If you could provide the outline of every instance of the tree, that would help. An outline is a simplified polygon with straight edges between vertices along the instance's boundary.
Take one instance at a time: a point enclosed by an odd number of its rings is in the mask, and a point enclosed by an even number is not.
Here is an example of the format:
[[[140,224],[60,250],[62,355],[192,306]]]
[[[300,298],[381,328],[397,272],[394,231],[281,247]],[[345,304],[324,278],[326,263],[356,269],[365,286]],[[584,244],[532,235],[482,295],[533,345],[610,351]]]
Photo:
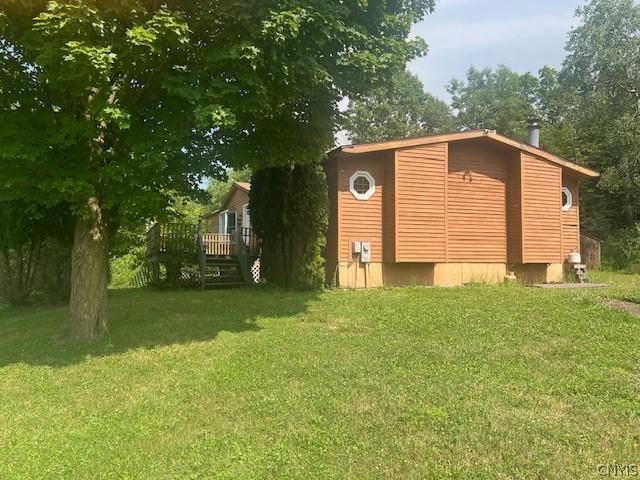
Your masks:
[[[266,279],[276,285],[301,289],[318,289],[324,284],[324,259],[322,255],[326,242],[326,231],[328,224],[328,199],[325,174],[319,162],[291,166],[273,167],[259,170],[253,175],[249,206],[255,232],[262,241],[261,272]]]
[[[488,68],[481,70],[470,68],[465,81],[453,79],[448,86],[448,90],[452,97],[452,106],[456,114],[456,120],[460,129],[489,129],[496,130],[502,134],[522,139],[526,138],[527,121],[535,114],[537,78],[529,73],[519,74],[503,65],[494,70]]]
[[[235,168],[250,165],[255,168],[317,160],[332,142],[338,97],[362,92],[389,72],[401,70],[409,59],[425,51],[422,40],[407,40],[411,26],[433,8],[434,0],[417,0],[410,2],[324,2],[249,0],[242,2],[120,0],[111,2],[80,0],[59,2],[6,0],[0,8],[0,159],[0,200],[27,199],[47,205],[70,203],[76,222],[72,260],[71,328],[73,336],[87,340],[107,332],[107,260],[110,237],[127,221],[154,217],[168,205],[172,194],[192,195],[204,178],[222,175],[221,159]]]
[[[348,133],[349,139],[355,143],[363,143],[381,141],[454,131],[454,122],[452,114],[447,104],[428,93],[424,91],[424,86],[416,76],[404,70],[393,77],[389,84],[375,89],[366,95],[350,100],[348,109],[343,120],[343,127]]]
[[[581,149],[580,156],[585,163],[603,173],[598,185],[587,185],[583,195],[590,208],[585,228],[603,237],[607,237],[621,230],[638,232],[636,226],[640,221],[640,5],[632,0],[593,0],[577,11],[581,22],[570,34],[567,46],[568,53],[560,76],[563,87],[574,96],[569,109],[576,132],[577,141]]]

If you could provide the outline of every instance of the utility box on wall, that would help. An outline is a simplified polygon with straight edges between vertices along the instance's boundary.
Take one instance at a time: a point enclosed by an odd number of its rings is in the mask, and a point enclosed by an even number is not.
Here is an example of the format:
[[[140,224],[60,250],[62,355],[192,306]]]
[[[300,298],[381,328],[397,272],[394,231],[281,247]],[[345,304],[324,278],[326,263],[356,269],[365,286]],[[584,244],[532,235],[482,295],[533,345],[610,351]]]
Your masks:
[[[371,242],[361,242],[361,248],[360,259],[362,263],[370,263],[371,261]]]

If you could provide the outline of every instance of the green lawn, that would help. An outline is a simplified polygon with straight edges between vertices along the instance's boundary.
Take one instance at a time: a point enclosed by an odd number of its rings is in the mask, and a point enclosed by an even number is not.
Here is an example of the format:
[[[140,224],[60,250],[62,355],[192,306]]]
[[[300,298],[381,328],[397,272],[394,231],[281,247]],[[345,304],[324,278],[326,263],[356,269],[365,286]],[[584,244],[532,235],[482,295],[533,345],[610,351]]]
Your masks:
[[[600,300],[608,296],[640,300],[640,277],[601,273],[596,279],[615,283],[608,291],[552,291],[513,286],[477,286],[443,289],[416,288],[350,292],[333,291],[317,295],[264,290],[207,292],[127,290],[111,292],[111,336],[95,345],[69,343],[61,335],[66,309],[0,310],[0,479],[41,478],[258,478],[402,478],[571,479],[596,478],[598,464],[640,464],[640,319],[601,305]]]

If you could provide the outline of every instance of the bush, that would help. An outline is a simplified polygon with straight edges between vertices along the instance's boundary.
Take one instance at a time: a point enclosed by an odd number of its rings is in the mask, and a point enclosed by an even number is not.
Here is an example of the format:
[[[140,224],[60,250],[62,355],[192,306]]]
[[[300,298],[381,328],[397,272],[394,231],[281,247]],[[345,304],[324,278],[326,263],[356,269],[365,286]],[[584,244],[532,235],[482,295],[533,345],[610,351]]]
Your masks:
[[[629,271],[635,273],[640,273],[640,223],[633,228],[625,229],[608,238],[603,247],[603,262],[604,266],[612,269]]]
[[[320,162],[282,167],[272,167],[255,172],[252,178],[249,209],[254,230],[262,242],[261,273],[267,281],[276,285],[306,290],[323,288],[324,280],[324,260],[322,251],[326,243],[326,232],[328,224],[328,200],[326,178]]]
[[[19,305],[29,302],[36,293],[42,294],[46,300],[55,303],[68,299],[70,288],[70,268],[72,228],[72,217],[64,206],[46,209],[22,202],[0,203],[0,297],[12,305]]]
[[[145,275],[147,267],[146,251],[145,247],[134,247],[128,253],[112,258],[110,265],[111,281],[110,286],[114,288],[126,288],[138,286],[138,280],[141,275]]]

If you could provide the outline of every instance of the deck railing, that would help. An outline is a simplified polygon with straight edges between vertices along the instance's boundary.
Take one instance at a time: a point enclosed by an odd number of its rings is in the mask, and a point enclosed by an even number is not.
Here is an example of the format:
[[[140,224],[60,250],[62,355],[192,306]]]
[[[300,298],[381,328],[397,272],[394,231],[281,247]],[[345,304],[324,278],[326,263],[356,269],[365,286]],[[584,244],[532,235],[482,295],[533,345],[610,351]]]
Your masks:
[[[241,239],[247,249],[247,255],[252,256],[259,256],[259,243],[257,238],[252,229],[243,227],[238,230]]]
[[[197,241],[198,229],[197,225],[178,223],[168,223],[166,224],[154,224],[147,232],[147,252],[151,256],[163,253],[168,253],[184,255],[197,253]]]
[[[202,236],[202,241],[204,245],[204,250],[207,255],[222,256],[232,256],[236,255],[236,242],[233,234],[204,233]]]

